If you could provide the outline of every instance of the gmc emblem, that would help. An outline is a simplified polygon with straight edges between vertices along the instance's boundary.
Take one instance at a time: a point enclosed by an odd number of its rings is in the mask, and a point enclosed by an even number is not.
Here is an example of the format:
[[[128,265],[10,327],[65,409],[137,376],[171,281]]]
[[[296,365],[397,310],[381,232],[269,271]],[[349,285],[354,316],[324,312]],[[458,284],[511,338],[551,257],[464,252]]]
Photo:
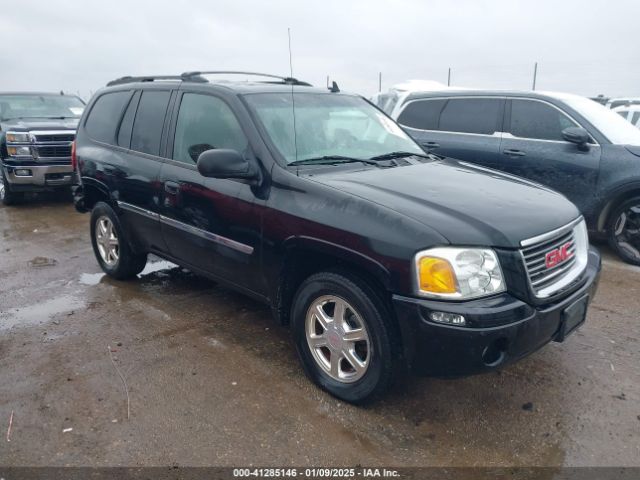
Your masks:
[[[564,262],[573,256],[573,252],[570,252],[569,249],[572,245],[572,242],[568,242],[558,248],[548,252],[545,256],[545,264],[547,269],[552,268]]]

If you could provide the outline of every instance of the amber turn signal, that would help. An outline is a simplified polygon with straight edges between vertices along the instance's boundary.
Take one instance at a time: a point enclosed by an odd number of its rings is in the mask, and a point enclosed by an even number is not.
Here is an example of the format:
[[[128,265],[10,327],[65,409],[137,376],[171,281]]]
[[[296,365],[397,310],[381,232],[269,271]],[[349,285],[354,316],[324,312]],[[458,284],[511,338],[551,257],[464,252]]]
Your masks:
[[[441,258],[425,256],[419,259],[418,264],[418,273],[420,290],[431,293],[457,293],[457,285],[455,273],[452,266],[447,260]]]

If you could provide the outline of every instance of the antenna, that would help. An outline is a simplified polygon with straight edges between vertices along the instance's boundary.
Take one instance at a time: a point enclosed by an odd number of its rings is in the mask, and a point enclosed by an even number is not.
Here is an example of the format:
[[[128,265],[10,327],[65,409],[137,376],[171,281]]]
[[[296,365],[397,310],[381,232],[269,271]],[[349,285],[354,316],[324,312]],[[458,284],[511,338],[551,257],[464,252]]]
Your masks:
[[[294,85],[292,82],[291,87],[292,110],[293,122],[293,130],[294,142],[295,160],[298,161],[297,136],[296,120],[295,109]],[[289,26],[287,30],[288,34],[288,46],[289,52],[290,74],[291,78],[293,78],[292,54],[291,43],[291,32]]]

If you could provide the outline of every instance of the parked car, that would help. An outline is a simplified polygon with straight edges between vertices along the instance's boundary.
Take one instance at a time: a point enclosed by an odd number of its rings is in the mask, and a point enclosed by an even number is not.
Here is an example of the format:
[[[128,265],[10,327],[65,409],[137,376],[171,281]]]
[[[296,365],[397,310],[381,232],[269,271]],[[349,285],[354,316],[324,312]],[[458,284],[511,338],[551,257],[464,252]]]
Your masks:
[[[570,94],[556,93],[448,89],[440,91],[416,91],[406,93],[389,112],[424,148],[433,153],[474,163],[539,182],[564,194],[580,208],[593,235],[606,236],[613,249],[627,262],[640,266],[640,132],[614,112],[586,98]]]
[[[595,293],[600,269],[600,254],[589,246],[585,223],[576,207],[559,194],[530,182],[475,166],[426,154],[394,121],[359,96],[317,89],[291,78],[250,82],[209,82],[198,72],[174,77],[125,77],[95,94],[80,122],[74,151],[81,182],[75,191],[76,209],[91,212],[91,240],[98,263],[106,273],[117,279],[131,278],[142,270],[150,252],[269,304],[277,320],[290,326],[304,369],[313,381],[339,398],[358,404],[384,393],[399,371],[407,367],[417,373],[446,376],[488,371],[517,360],[553,341],[561,341],[584,321],[588,303]]]
[[[78,121],[84,108],[84,103],[78,96],[52,93],[0,93],[0,151],[1,171],[0,195],[4,204],[9,205],[21,199],[25,192],[36,192],[64,188],[68,189],[73,184],[73,170],[71,164],[71,144],[74,139]]]
[[[614,108],[613,111],[629,122],[637,128],[640,128],[640,105],[631,105],[627,106],[622,106]]]
[[[606,107],[611,108],[609,109],[614,109],[621,106],[640,105],[640,97],[616,97],[614,98],[609,98],[606,103]]]

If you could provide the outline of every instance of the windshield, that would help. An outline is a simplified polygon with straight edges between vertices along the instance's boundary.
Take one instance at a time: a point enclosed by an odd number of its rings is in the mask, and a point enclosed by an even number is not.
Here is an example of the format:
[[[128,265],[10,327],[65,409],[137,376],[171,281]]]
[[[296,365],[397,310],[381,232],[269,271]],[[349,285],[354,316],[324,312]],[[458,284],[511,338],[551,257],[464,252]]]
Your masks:
[[[333,156],[368,159],[377,156],[400,151],[410,154],[424,155],[424,151],[395,123],[363,99],[355,96],[314,93],[266,93],[246,95],[246,99],[251,107],[256,113],[272,141],[288,163],[310,159]],[[295,123],[293,112],[295,103]]]
[[[584,117],[606,137],[611,143],[621,145],[640,145],[640,130],[616,113],[598,103],[586,98],[578,97],[567,97],[562,99]]]
[[[5,120],[24,118],[45,118],[58,117],[71,118],[80,117],[84,108],[84,104],[78,97],[61,95],[23,94],[25,95],[0,95],[0,119]]]

